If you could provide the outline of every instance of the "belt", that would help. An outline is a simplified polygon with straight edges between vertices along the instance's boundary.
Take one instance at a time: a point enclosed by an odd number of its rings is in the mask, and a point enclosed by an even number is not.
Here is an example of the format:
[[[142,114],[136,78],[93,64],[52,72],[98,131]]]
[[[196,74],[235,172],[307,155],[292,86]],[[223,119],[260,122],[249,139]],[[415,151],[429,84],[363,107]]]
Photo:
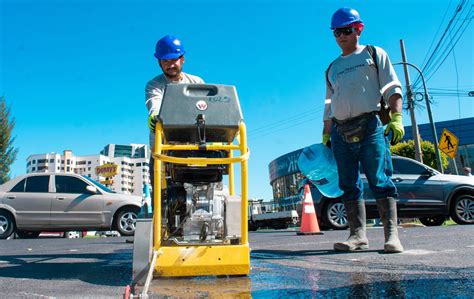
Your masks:
[[[379,113],[376,111],[371,111],[373,112],[364,113],[358,116],[351,118],[350,118],[343,120],[339,120],[335,118],[331,118],[333,119],[331,120],[340,125],[346,124],[351,122],[355,122],[362,119],[368,118],[374,115],[376,115]]]

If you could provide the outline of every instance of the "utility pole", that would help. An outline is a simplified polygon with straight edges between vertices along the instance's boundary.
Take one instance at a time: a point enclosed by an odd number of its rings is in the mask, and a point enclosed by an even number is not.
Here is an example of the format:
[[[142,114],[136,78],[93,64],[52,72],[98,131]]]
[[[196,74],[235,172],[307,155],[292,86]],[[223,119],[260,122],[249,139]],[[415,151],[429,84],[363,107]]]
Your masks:
[[[419,132],[415,116],[413,96],[408,69],[407,61],[406,57],[404,44],[403,40],[400,40],[400,45],[402,57],[404,71],[406,84],[406,92],[407,98],[408,108],[410,112],[412,128],[413,140],[414,138],[415,156],[416,160],[423,164]]]

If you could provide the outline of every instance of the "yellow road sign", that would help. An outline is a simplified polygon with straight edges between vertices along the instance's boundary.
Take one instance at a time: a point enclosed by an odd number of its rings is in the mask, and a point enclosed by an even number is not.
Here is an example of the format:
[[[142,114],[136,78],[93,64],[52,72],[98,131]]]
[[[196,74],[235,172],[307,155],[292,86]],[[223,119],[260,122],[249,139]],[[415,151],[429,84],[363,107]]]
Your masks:
[[[438,147],[440,150],[450,157],[453,158],[455,157],[457,152],[459,141],[458,139],[453,133],[446,129],[444,129],[439,142]]]

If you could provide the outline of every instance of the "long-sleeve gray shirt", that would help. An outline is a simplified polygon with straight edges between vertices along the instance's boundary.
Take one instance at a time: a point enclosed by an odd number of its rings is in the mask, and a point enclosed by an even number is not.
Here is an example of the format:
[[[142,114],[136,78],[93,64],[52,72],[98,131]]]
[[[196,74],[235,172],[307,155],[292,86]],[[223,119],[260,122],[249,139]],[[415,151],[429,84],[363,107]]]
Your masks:
[[[328,72],[327,78],[331,84],[327,86],[326,93],[324,120],[328,120],[332,118],[343,120],[355,117],[365,113],[380,110],[380,100],[382,95],[386,102],[394,94],[398,94],[402,95],[401,84],[398,79],[393,67],[387,54],[383,49],[376,47],[378,67],[378,74],[372,58],[365,46],[359,45],[356,51],[346,56],[340,56],[333,62]]]
[[[154,113],[158,114],[161,106],[164,92],[167,84],[174,84],[197,83],[204,83],[203,79],[197,76],[192,75],[182,72],[182,77],[180,81],[172,81],[168,80],[164,74],[159,75],[154,78],[148,82],[145,89],[146,101],[145,103],[147,108],[150,115]],[[154,146],[155,134],[150,131],[150,144],[153,149]]]

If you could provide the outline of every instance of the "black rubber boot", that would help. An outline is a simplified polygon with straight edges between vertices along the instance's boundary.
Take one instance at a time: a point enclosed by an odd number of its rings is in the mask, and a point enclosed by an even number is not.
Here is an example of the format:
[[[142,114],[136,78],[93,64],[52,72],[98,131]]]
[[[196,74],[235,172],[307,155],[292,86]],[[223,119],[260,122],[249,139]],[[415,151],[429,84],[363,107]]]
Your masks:
[[[340,242],[334,243],[334,250],[341,251],[351,251],[368,249],[369,245],[368,240],[366,236],[366,216],[365,205],[363,200],[358,200],[356,201],[349,201],[344,203],[346,211],[349,226],[350,230],[350,235],[348,239],[344,242]]]
[[[391,197],[380,199],[376,200],[378,209],[384,228],[385,241],[384,248],[384,252],[389,253],[400,253],[404,251],[404,249],[400,241],[398,236],[397,223],[397,213],[396,200]]]

